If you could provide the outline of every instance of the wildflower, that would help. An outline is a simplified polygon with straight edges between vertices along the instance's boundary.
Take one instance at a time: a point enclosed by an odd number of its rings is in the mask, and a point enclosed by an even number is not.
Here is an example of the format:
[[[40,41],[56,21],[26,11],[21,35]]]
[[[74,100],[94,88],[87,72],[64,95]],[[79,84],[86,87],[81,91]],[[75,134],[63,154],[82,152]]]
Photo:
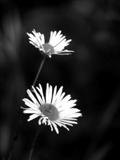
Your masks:
[[[50,34],[49,42],[47,43],[45,42],[45,38],[44,34],[39,33],[41,32],[37,32],[35,31],[37,30],[33,29],[32,33],[27,33],[27,34],[29,37],[29,43],[30,43],[41,51],[45,54],[49,56],[50,59],[52,55],[69,55],[74,51],[70,50],[64,49],[67,45],[68,46],[71,41],[71,39],[67,40],[66,40],[65,36],[62,35],[60,30],[59,32],[56,31],[51,31]]]
[[[35,88],[36,87],[32,87],[33,91],[33,94],[28,88],[27,93],[30,99],[26,98],[22,99],[27,107],[25,108],[22,107],[23,111],[23,113],[28,114],[30,114],[28,121],[30,121],[34,119],[39,117],[38,123],[39,125],[44,124],[50,126],[52,132],[54,129],[58,135],[59,132],[58,127],[63,127],[68,130],[70,129],[66,126],[73,126],[73,124],[77,124],[77,118],[81,116],[82,116],[79,109],[73,107],[77,106],[76,105],[76,101],[78,100],[72,100],[70,95],[66,95],[65,97],[65,92],[63,92],[63,86],[60,87],[58,91],[57,90],[57,86],[54,87],[54,89],[51,85],[47,84],[46,86],[46,90],[45,97],[43,91],[41,84],[39,84],[39,86]]]

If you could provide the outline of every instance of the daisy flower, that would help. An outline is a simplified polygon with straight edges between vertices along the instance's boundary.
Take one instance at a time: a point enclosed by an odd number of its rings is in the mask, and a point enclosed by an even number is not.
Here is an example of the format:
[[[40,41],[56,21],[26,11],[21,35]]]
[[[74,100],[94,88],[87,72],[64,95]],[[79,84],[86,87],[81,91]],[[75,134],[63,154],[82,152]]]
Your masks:
[[[28,107],[23,108],[22,106],[23,112],[23,113],[28,114],[30,114],[28,121],[30,121],[36,118],[38,118],[38,124],[40,125],[42,124],[50,126],[52,132],[54,129],[58,135],[59,131],[58,126],[60,127],[64,127],[65,129],[69,130],[68,126],[73,126],[73,124],[77,124],[77,118],[81,116],[82,116],[79,109],[73,107],[77,106],[76,105],[76,101],[78,100],[72,100],[70,95],[66,95],[65,97],[65,92],[63,92],[63,86],[62,86],[57,90],[57,86],[54,87],[54,89],[51,85],[47,84],[46,87],[46,91],[44,96],[43,90],[41,84],[39,84],[38,87],[32,87],[32,91],[31,92],[28,88],[27,93],[29,97],[30,98],[24,98],[23,100],[25,104]]]
[[[37,32],[35,31],[37,30],[33,29],[32,33],[27,33],[27,34],[29,37],[29,43],[36,47],[37,48],[45,54],[49,56],[51,58],[52,55],[67,55],[72,54],[70,53],[74,51],[70,50],[64,49],[67,45],[68,46],[71,41],[71,39],[67,40],[66,41],[66,37],[61,34],[61,31],[51,31],[50,33],[50,37],[48,43],[45,42],[45,38],[44,34],[39,33],[41,32]]]

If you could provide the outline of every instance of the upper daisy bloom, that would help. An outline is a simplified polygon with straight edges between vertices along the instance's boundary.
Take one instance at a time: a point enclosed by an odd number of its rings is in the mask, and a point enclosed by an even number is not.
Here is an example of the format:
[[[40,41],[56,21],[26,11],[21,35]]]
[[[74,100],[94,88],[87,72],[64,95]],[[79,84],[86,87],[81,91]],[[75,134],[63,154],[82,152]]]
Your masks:
[[[57,86],[54,87],[54,89],[51,85],[47,84],[46,87],[46,91],[44,96],[43,90],[41,85],[39,83],[39,86],[35,88],[33,87],[32,86],[33,92],[33,94],[28,88],[27,93],[30,99],[26,98],[22,99],[27,107],[25,108],[22,107],[23,111],[23,113],[28,114],[30,114],[28,121],[30,121],[38,117],[39,117],[38,123],[39,125],[44,124],[50,126],[51,130],[51,131],[55,130],[57,134],[59,133],[58,126],[66,128],[68,130],[70,129],[66,126],[73,126],[73,124],[77,124],[77,118],[81,116],[82,116],[79,109],[73,107],[77,106],[76,105],[76,100],[72,100],[70,95],[65,96],[65,92],[63,92],[63,87],[60,87],[58,91],[57,90]]]
[[[70,53],[74,51],[70,50],[64,49],[67,45],[68,46],[71,41],[71,39],[67,40],[66,41],[65,35],[64,37],[61,33],[61,31],[51,31],[50,34],[49,42],[47,43],[45,42],[45,38],[44,34],[39,33],[41,32],[37,32],[35,31],[37,30],[33,29],[32,33],[27,33],[27,34],[29,37],[29,43],[30,43],[41,51],[45,54],[49,56],[51,58],[52,55],[67,55],[72,54]]]

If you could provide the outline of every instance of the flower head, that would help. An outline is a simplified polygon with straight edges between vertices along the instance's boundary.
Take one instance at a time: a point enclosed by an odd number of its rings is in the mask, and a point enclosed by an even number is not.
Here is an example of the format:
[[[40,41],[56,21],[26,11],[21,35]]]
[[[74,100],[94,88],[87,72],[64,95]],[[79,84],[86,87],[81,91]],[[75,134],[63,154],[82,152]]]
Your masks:
[[[57,31],[51,31],[50,34],[49,42],[47,43],[46,44],[44,34],[39,33],[41,32],[36,32],[35,28],[32,32],[33,33],[27,33],[27,34],[29,37],[29,43],[30,43],[41,51],[45,54],[49,56],[50,58],[53,55],[67,55],[72,54],[70,53],[74,51],[70,50],[64,49],[67,45],[68,46],[71,41],[71,39],[67,40],[66,41],[65,35],[64,37],[61,33],[61,31],[55,32]]]
[[[57,86],[54,87],[54,89],[51,85],[47,84],[46,86],[46,90],[45,97],[43,91],[43,90],[41,85],[39,83],[39,86],[35,88],[33,87],[32,86],[33,92],[33,94],[28,88],[27,93],[30,99],[26,98],[22,99],[27,107],[25,108],[21,107],[23,108],[23,113],[28,114],[30,114],[28,121],[30,121],[36,118],[39,118],[38,123],[39,125],[44,124],[50,126],[51,130],[51,131],[55,130],[57,134],[59,133],[58,126],[66,128],[68,130],[70,129],[66,126],[73,126],[73,124],[77,124],[77,118],[81,116],[82,116],[79,109],[73,107],[77,106],[76,105],[76,100],[72,100],[70,95],[66,95],[65,97],[65,92],[63,92],[63,87],[60,87],[57,92]]]

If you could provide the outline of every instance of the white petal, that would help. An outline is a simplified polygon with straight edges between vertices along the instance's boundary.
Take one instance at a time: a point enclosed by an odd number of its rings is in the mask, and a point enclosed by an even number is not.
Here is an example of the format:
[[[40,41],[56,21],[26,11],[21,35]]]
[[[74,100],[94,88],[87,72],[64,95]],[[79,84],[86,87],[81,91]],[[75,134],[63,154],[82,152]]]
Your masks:
[[[58,121],[63,127],[63,125],[67,125],[72,127],[73,125],[70,123],[68,123],[60,120]]]
[[[63,106],[69,103],[70,99],[71,99],[71,95],[68,95],[64,97],[61,101],[61,105],[63,105]]]
[[[61,55],[64,54],[66,54],[63,52],[67,52],[65,53],[67,54],[71,54],[71,53],[75,51],[71,50],[70,50],[64,49],[66,50],[62,50]],[[68,52],[72,52],[70,53],[66,53]]]
[[[26,105],[31,108],[34,109],[38,109],[39,105],[34,104],[33,102],[26,98],[23,99],[23,100],[25,104]]]
[[[75,112],[68,110],[64,110],[60,112],[59,115],[61,118],[72,117],[78,113],[76,112]]]
[[[70,124],[77,124],[77,122],[75,121],[64,119],[60,121]]]
[[[71,118],[75,118],[82,117],[82,114],[80,113],[75,113],[67,115],[68,119],[70,116]]]
[[[42,99],[43,103],[45,103],[45,100],[42,87],[39,83],[39,87],[36,87],[40,94]]]
[[[52,124],[57,134],[59,134],[59,131],[56,124],[55,123],[51,121]]]
[[[72,126],[75,124],[77,124],[77,118],[81,116],[82,116],[79,109],[75,108],[77,100],[74,99],[74,100],[71,99],[71,95],[66,95],[65,97],[65,92],[63,92],[63,86],[61,86],[57,92],[57,87],[56,85],[53,89],[52,86],[47,83],[45,97],[44,96],[42,87],[39,83],[39,87],[34,88],[32,86],[34,94],[29,90],[27,90],[28,96],[29,96],[31,100],[24,98],[23,100],[27,106],[28,107],[24,108],[22,106],[23,112],[23,113],[28,114],[33,114],[31,115],[30,115],[28,121],[30,121],[38,117],[40,117],[38,121],[39,126],[40,125],[42,124],[50,126],[52,132],[54,129],[56,133],[59,134],[58,125],[59,127],[63,127],[68,130],[70,129],[66,126]],[[42,113],[41,112],[39,108],[41,104],[47,104],[45,103],[53,104],[58,110],[58,115],[59,115],[55,121],[50,120],[49,117],[48,115],[48,117]],[[52,33],[51,31],[51,36],[60,36],[60,32],[57,34],[56,32]]]
[[[36,32],[35,29],[32,31],[37,41],[41,46],[45,43],[44,34],[39,33],[41,32]]]
[[[52,104],[54,104],[56,97],[57,90],[57,86],[55,86],[53,91]]]
[[[46,89],[46,103],[51,103],[52,97],[52,86],[50,86],[47,82]]]
[[[53,131],[53,127],[50,120],[48,120],[48,125],[50,126],[51,130],[52,131]]]
[[[52,101],[52,87],[53,86],[49,85],[49,101],[47,102],[51,103]]]
[[[41,36],[41,43],[44,44],[45,44],[45,38],[43,33]]]
[[[67,40],[66,40],[65,36],[62,35],[60,30],[59,32],[58,30],[58,34],[56,31],[50,33],[50,38],[48,43],[53,46],[56,52],[54,53],[58,54],[57,53],[62,51],[66,46],[68,46],[71,41],[71,39]]]
[[[69,131],[69,128],[67,126],[60,122],[56,121],[55,123],[59,126],[62,127],[62,126]]]
[[[67,46],[68,46],[71,41],[71,39],[67,41],[65,40],[67,39],[61,39],[61,40],[58,44],[54,46],[54,49],[57,51],[61,51]]]
[[[36,42],[30,41],[28,42],[34,46],[34,47],[39,48],[40,48]]]
[[[28,121],[30,121],[40,116],[36,114],[32,114],[31,116],[30,114]]]
[[[52,54],[57,55],[61,55],[62,56],[67,55],[71,55],[72,54],[71,50],[70,52],[64,52],[64,50],[62,51],[56,51]]]
[[[50,42],[53,34],[52,30],[50,33],[49,43]]]
[[[42,121],[42,123],[46,125],[47,121],[48,120],[44,117]]]
[[[54,98],[54,103],[53,101],[54,105],[58,106],[57,105],[60,103],[61,93],[62,95],[63,86],[61,86],[56,94]]]
[[[61,109],[65,109],[63,108],[69,109],[74,107],[75,105],[76,107],[76,101],[78,100],[72,100],[70,99],[68,100],[69,97],[67,97],[61,101],[61,105],[62,105]]]
[[[38,116],[41,112],[38,110],[28,109],[26,109],[22,112],[28,114],[38,114]]]
[[[38,94],[38,93],[34,87],[32,85],[32,88],[40,104],[43,104],[40,94]]]
[[[40,117],[38,121],[38,124],[41,125],[43,117]]]
[[[31,99],[35,104],[39,105],[38,101],[37,100],[29,89],[28,88],[27,93]]]

